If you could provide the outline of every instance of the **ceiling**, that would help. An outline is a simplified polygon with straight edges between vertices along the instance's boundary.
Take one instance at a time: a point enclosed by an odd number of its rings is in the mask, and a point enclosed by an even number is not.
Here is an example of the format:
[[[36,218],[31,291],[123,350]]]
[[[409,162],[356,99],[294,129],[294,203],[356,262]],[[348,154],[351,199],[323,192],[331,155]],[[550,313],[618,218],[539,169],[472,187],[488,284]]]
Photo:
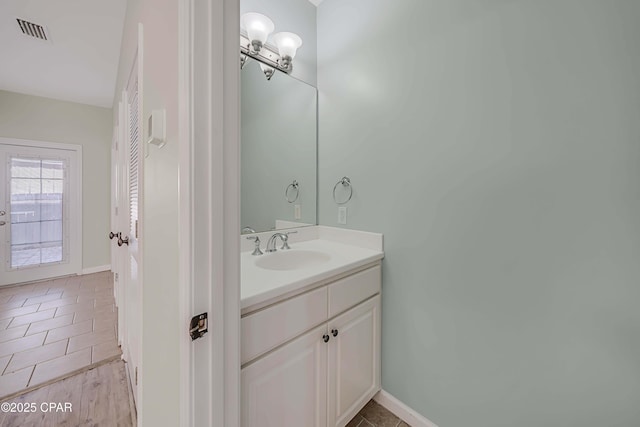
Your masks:
[[[316,6],[317,6],[324,0],[309,0],[310,2]]]
[[[0,0],[0,89],[15,92],[105,107],[112,107],[116,80],[123,26],[127,0]],[[15,18],[20,18],[46,27],[50,41],[43,41],[23,35]]]

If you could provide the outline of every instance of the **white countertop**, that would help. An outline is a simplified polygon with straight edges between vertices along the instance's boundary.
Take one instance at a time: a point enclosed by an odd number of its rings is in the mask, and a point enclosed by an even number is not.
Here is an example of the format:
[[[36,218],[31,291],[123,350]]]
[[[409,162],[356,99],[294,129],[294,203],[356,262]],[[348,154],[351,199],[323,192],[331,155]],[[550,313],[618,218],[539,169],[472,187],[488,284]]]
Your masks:
[[[241,308],[244,312],[247,308],[269,301],[274,303],[279,296],[287,296],[298,290],[302,289],[321,281],[382,259],[384,255],[382,248],[382,235],[379,239],[380,243],[379,247],[368,245],[362,245],[360,241],[352,244],[334,240],[335,231],[326,227],[318,233],[318,238],[302,241],[295,241],[292,234],[290,241],[291,249],[286,252],[308,250],[321,252],[330,256],[329,260],[323,263],[296,270],[270,270],[259,267],[255,264],[257,260],[272,255],[268,253],[260,256],[253,256],[250,251],[241,252]],[[349,231],[350,234],[361,233]]]

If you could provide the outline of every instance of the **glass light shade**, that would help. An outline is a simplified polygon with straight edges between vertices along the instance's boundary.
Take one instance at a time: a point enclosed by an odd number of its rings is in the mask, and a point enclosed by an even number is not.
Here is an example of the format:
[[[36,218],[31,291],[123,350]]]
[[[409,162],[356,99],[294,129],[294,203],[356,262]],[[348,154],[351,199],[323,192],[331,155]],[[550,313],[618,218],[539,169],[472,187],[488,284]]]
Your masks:
[[[297,34],[288,32],[278,32],[273,37],[281,57],[287,57],[291,59],[295,57],[297,50],[302,44],[302,40]]]
[[[274,68],[262,63],[259,63],[259,65],[261,69],[265,75],[268,81],[269,81],[274,74],[275,72],[275,69]]]
[[[241,16],[241,27],[247,31],[247,35],[252,45],[258,41],[261,47],[266,42],[268,37],[275,29],[274,23],[267,16],[257,13],[247,13]]]

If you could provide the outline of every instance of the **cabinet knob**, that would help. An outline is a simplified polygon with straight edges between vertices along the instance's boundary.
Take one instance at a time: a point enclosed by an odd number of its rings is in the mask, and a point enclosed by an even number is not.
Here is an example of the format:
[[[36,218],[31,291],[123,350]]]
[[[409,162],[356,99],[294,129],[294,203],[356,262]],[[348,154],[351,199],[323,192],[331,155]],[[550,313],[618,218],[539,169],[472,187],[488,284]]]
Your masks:
[[[323,336],[323,340],[326,344],[330,339],[330,336],[326,334],[324,334]]]
[[[333,336],[333,337],[337,337],[338,335],[338,331],[337,329],[333,329],[332,328],[331,333]]]

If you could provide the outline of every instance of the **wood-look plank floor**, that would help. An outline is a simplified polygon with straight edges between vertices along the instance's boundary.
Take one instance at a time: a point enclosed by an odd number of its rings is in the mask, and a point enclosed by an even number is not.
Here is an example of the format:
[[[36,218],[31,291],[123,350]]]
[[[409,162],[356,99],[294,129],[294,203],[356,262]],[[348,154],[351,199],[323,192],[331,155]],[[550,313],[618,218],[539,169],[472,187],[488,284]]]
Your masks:
[[[124,361],[118,360],[51,384],[3,402],[0,414],[0,427],[72,427],[81,426],[104,427],[131,427],[136,425],[135,410],[132,406]],[[15,409],[34,402],[36,410],[28,413],[20,412],[5,412],[7,403]],[[50,403],[63,405],[49,410]],[[66,403],[70,404],[71,411],[63,409]]]

